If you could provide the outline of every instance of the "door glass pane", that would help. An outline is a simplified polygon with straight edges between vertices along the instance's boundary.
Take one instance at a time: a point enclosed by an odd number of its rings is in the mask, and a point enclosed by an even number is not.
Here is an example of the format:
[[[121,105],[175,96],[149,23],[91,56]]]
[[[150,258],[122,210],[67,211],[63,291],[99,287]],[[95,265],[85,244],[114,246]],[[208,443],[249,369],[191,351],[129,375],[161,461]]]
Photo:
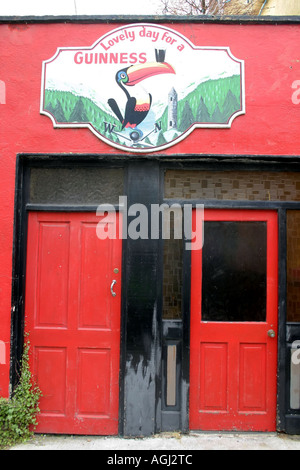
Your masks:
[[[180,320],[182,317],[182,288],[183,268],[182,237],[182,233],[178,233],[182,230],[182,212],[180,208],[176,210],[165,211],[164,224],[165,235],[164,240],[163,265],[163,319],[176,320]]]
[[[266,222],[235,222],[214,221],[205,223],[204,230],[202,289],[202,321],[239,322],[259,322],[266,321],[266,263],[267,229]]]
[[[288,210],[287,213],[287,322],[300,322],[300,211],[296,210]]]

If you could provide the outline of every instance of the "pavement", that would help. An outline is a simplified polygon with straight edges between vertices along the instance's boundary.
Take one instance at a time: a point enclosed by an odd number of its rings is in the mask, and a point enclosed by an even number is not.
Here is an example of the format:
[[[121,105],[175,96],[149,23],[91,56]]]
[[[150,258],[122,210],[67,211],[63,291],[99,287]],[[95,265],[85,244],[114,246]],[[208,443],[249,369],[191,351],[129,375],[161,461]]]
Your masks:
[[[188,451],[211,450],[300,450],[300,436],[289,436],[284,434],[272,433],[198,433],[182,434],[181,433],[165,433],[146,438],[132,438],[89,436],[42,435],[36,435],[29,441],[23,444],[13,446],[10,450],[16,451],[21,450],[57,450],[100,450],[111,451],[112,456],[118,455],[118,451],[136,451],[140,450],[155,451],[180,451],[184,452]]]

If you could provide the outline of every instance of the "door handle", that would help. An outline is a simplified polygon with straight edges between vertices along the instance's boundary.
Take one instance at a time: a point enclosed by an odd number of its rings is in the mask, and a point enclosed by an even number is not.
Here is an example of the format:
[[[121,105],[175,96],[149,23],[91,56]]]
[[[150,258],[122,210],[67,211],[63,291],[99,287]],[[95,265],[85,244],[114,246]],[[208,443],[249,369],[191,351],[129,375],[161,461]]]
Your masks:
[[[267,333],[270,338],[275,338],[276,334],[274,330],[272,329],[268,330],[268,333]]]
[[[118,282],[115,280],[113,280],[110,288],[112,296],[115,297],[117,295],[114,291],[113,288],[114,290],[114,285]]]

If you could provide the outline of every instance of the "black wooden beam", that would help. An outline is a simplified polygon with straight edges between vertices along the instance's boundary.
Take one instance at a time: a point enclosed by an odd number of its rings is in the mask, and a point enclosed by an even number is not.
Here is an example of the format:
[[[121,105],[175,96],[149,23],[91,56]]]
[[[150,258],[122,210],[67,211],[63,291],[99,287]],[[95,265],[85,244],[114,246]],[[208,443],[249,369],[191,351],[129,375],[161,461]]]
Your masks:
[[[240,25],[263,24],[273,24],[277,25],[282,24],[300,24],[300,16],[200,16],[184,16],[162,15],[58,15],[60,16],[52,15],[39,16],[30,15],[26,16],[0,16],[0,23],[24,23],[28,24],[53,23],[82,23],[87,24],[92,23],[102,24],[100,23],[108,24],[119,23],[123,24],[130,23],[141,23],[145,22],[171,24],[179,23],[202,24],[235,24]]]

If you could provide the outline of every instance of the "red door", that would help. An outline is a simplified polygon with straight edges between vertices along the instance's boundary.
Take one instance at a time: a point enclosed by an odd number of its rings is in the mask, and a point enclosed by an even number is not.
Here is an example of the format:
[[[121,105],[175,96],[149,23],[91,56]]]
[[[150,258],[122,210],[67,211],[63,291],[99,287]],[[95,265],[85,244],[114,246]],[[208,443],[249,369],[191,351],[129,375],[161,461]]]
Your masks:
[[[276,384],[277,362],[277,278],[278,242],[277,213],[269,211],[215,210],[204,210],[204,241],[202,250],[192,252],[191,297],[190,405],[190,429],[198,430],[276,431]]]
[[[91,213],[39,213],[29,212],[26,285],[26,329],[29,333],[32,353],[32,371],[43,394],[40,404],[37,432],[77,434],[118,434],[120,332],[121,260],[121,240],[108,238],[103,240],[97,237],[96,230],[102,219]],[[118,235],[119,215],[113,214],[110,222]],[[102,223],[108,225],[108,218],[104,217]]]

